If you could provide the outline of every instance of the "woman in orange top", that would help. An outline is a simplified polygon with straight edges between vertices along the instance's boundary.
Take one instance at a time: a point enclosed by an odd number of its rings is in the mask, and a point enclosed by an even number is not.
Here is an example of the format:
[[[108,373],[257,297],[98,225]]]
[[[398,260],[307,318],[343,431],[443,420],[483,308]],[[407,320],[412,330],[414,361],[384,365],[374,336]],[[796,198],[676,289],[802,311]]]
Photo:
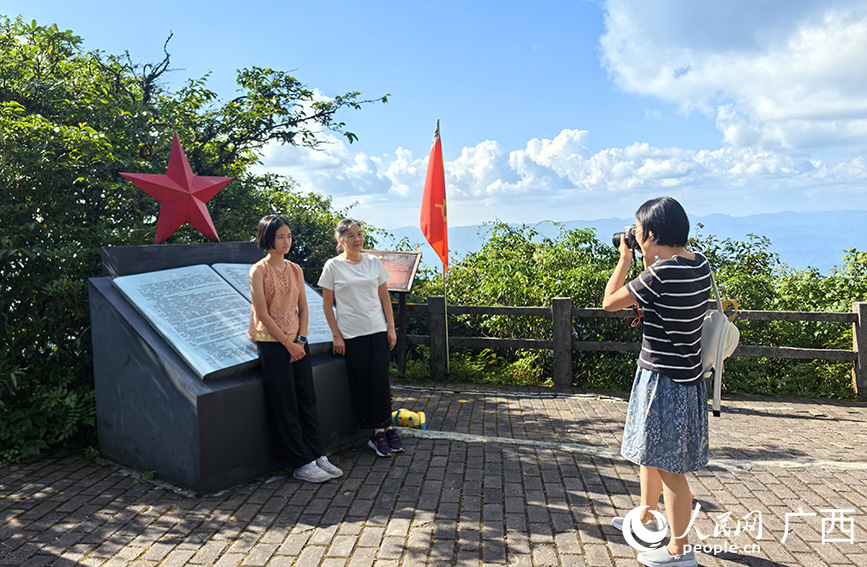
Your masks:
[[[252,297],[252,310],[248,336],[256,342],[261,364],[265,387],[280,436],[296,478],[310,482],[322,482],[342,476],[342,471],[328,461],[323,452],[319,436],[318,418],[309,349],[306,339],[308,312],[303,275],[300,267],[284,258],[291,246],[291,231],[287,221],[278,215],[268,215],[259,221],[257,241],[258,247],[267,253],[266,257],[252,266],[249,277]]]

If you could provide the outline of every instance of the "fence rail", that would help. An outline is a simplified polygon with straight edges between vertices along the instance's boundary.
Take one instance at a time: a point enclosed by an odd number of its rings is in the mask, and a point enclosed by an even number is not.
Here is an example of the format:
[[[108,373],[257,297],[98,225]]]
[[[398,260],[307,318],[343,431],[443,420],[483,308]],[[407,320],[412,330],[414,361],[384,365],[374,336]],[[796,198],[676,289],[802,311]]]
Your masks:
[[[406,345],[426,345],[430,347],[431,378],[435,380],[442,380],[448,372],[448,346],[467,348],[513,348],[554,350],[554,382],[556,386],[567,386],[572,384],[572,353],[577,352],[639,352],[640,342],[580,341],[572,336],[574,318],[632,318],[635,314],[630,310],[609,312],[596,308],[573,308],[571,298],[554,298],[550,307],[487,306],[447,305],[443,296],[429,296],[427,304],[407,304],[405,294],[401,294],[398,309],[398,364],[401,375],[405,372]],[[788,359],[806,359],[853,362],[856,391],[861,398],[867,397],[867,303],[856,302],[849,313],[774,311],[738,311],[738,319],[760,321],[817,322],[848,323],[853,325],[853,350],[835,349],[816,349],[779,346],[753,345],[739,345],[732,356],[758,357]],[[531,339],[476,337],[447,337],[446,313],[450,315],[489,315],[546,317],[552,319],[552,339]],[[409,335],[405,332],[408,313],[419,313],[428,315],[428,335]]]

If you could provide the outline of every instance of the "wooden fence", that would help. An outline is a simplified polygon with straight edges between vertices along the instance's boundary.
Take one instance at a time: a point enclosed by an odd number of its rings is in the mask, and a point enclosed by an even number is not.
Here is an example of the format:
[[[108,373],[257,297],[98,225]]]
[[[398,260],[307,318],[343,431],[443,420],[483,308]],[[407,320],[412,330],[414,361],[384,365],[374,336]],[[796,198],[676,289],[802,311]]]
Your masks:
[[[573,308],[571,298],[554,298],[550,307],[473,306],[448,305],[447,315],[495,315],[547,317],[552,319],[552,339],[526,339],[479,337],[447,337],[445,297],[441,296],[429,296],[427,304],[407,304],[404,294],[400,294],[397,312],[399,373],[404,375],[407,345],[426,345],[430,347],[431,379],[441,381],[446,377],[448,365],[446,343],[452,347],[481,348],[516,348],[553,350],[554,361],[553,378],[555,386],[570,386],[572,382],[572,353],[578,351],[615,352],[639,352],[640,342],[581,341],[573,338],[573,318],[632,318],[635,314],[630,310],[607,312],[599,308]],[[867,303],[856,302],[849,313],[769,311],[738,311],[738,319],[761,321],[792,321],[849,323],[853,325],[853,350],[831,349],[813,349],[779,346],[739,345],[733,356],[760,357],[786,359],[807,359],[854,362],[855,389],[861,398],[867,398]],[[406,331],[408,313],[428,314],[428,335],[408,335]]]

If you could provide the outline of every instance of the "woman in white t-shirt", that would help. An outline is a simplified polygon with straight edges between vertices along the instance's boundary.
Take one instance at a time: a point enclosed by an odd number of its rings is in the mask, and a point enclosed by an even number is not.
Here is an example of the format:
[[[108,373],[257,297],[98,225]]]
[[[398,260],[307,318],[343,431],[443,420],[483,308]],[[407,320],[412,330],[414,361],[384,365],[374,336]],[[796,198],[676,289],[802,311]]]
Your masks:
[[[405,451],[396,429],[391,428],[391,396],[389,378],[390,350],[397,344],[392,306],[386,283],[389,276],[378,257],[362,253],[364,235],[359,223],[346,217],[336,225],[335,235],[339,255],[327,261],[318,282],[322,289],[324,313],[333,335],[333,353],[345,356],[351,395],[361,428],[374,430],[367,444],[381,457],[390,457],[393,453]],[[336,318],[331,306],[336,304]]]

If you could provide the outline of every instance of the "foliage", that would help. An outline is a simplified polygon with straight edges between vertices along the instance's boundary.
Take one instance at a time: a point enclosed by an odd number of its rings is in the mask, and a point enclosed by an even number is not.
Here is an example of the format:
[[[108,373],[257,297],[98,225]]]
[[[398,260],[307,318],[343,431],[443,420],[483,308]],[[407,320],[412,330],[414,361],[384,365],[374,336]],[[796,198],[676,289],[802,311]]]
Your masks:
[[[491,349],[483,349],[477,352],[467,349],[454,349],[450,352],[449,369],[449,380],[453,382],[506,385],[536,385],[546,383],[543,365],[538,363],[540,352],[534,350],[520,351],[518,356],[511,360]],[[429,349],[425,346],[417,346],[407,361],[404,379],[410,382],[423,383],[429,380],[430,372]],[[394,376],[398,373],[397,365],[393,363],[391,372]]]
[[[814,268],[796,271],[788,268],[768,250],[770,241],[750,234],[748,242],[718,241],[712,237],[697,240],[690,244],[711,257],[723,297],[737,298],[740,309],[760,309],[784,311],[850,312],[853,302],[867,300],[867,255],[851,249],[845,253],[843,266],[824,277]],[[852,364],[839,362],[736,357],[727,361],[723,391],[784,395],[852,398],[854,394],[851,383]],[[741,343],[823,349],[852,349],[852,324],[778,321],[767,322],[735,320],[741,332]]]
[[[493,223],[483,249],[451,265],[448,277],[448,295],[450,304],[549,306],[554,297],[571,297],[575,308],[601,306],[603,288],[617,260],[615,249],[596,240],[592,231],[560,229],[556,237],[543,237],[535,227]],[[743,241],[698,235],[690,240],[689,247],[708,256],[723,297],[736,300],[739,309],[849,312],[853,302],[867,300],[867,253],[847,250],[841,267],[824,277],[814,269],[791,271],[770,249],[769,239],[751,234]],[[853,397],[850,363],[735,357],[727,360],[724,391],[798,396]],[[549,384],[553,364],[548,350],[452,349],[450,379],[484,382]],[[851,324],[796,322],[767,322],[736,319],[743,344],[773,345],[825,349],[851,349]],[[573,355],[573,380],[576,385],[591,388],[625,390],[630,387],[635,367],[635,354],[619,353],[578,352]],[[549,318],[506,316],[450,316],[448,329],[451,336],[476,336],[551,339]],[[574,319],[572,336],[578,340],[635,342],[640,336],[624,319]],[[443,295],[443,278],[429,271],[418,278],[413,301],[424,301],[427,295]],[[427,366],[427,348],[418,347],[410,353],[407,373],[411,377]],[[426,321],[412,318],[410,333],[426,334]],[[630,277],[640,272],[636,261]]]
[[[276,212],[284,216],[290,222],[294,242],[286,258],[301,265],[306,281],[312,285],[316,282],[326,261],[335,255],[334,227],[340,219],[348,215],[348,210],[334,210],[331,197],[314,193],[304,194],[297,191],[293,180],[272,174],[256,175],[246,174],[225,188],[221,193],[225,193],[220,207],[213,210],[212,215],[215,225],[221,227],[221,238],[227,241],[248,241],[255,238],[257,223],[261,217]],[[367,247],[375,247],[379,230],[365,225],[365,241]]]
[[[489,236],[482,249],[450,265],[447,283],[449,302],[471,305],[548,306],[555,297],[571,297],[574,308],[601,306],[603,289],[616,259],[616,250],[598,241],[593,230],[581,229],[567,230],[556,224],[558,232],[554,237],[543,236],[536,227],[495,222],[489,225]],[[462,316],[449,317],[449,333],[453,336],[478,336],[508,338],[551,339],[551,318],[523,316]],[[507,351],[495,353],[487,351],[478,355],[477,365],[487,369],[487,373],[506,383],[550,383],[554,360],[548,351],[526,350]],[[573,373],[581,383],[601,388],[621,389],[627,386],[632,374],[600,371],[600,366],[620,369],[634,362],[634,357],[624,354],[601,356],[597,353],[581,352],[573,356]],[[640,335],[622,319],[575,319],[572,335],[577,339],[591,341],[634,341]],[[436,276],[416,285],[418,295],[442,294],[442,279]],[[452,351],[453,356],[470,356],[469,352]],[[638,273],[637,263],[633,274]]]
[[[155,480],[157,475],[155,470],[148,470],[150,471],[141,472],[137,477],[136,481],[137,483],[148,482]]]
[[[750,234],[747,241],[738,241],[731,239],[719,241],[713,236],[704,237],[699,235],[690,239],[689,246],[707,257],[723,294],[729,297],[736,298],[741,309],[759,310],[767,309],[774,296],[775,277],[783,266],[777,254],[769,252],[770,242],[768,238]],[[699,224],[698,229],[704,228]]]
[[[315,132],[326,129],[339,133],[351,142],[357,138],[338,118],[340,111],[387,99],[363,100],[356,91],[325,99],[283,71],[254,67],[238,71],[239,96],[222,104],[204,79],[193,79],[173,93],[162,86],[171,57],[154,64],[135,65],[130,57],[81,50],[82,40],[71,31],[0,17],[0,218],[0,326],[3,343],[0,358],[0,459],[24,458],[92,431],[95,419],[86,278],[101,275],[100,246],[152,243],[160,204],[120,177],[119,172],[166,173],[173,131],[177,131],[196,175],[233,176],[237,179],[208,203],[211,214],[223,240],[252,240],[259,217],[274,212],[290,217],[297,240],[291,257],[305,268],[307,279],[314,278],[333,248],[331,232],[339,215],[327,197],[300,194],[291,179],[250,173],[264,144],[274,142],[315,147],[321,143]],[[205,237],[187,225],[170,238],[169,243],[202,242]]]

